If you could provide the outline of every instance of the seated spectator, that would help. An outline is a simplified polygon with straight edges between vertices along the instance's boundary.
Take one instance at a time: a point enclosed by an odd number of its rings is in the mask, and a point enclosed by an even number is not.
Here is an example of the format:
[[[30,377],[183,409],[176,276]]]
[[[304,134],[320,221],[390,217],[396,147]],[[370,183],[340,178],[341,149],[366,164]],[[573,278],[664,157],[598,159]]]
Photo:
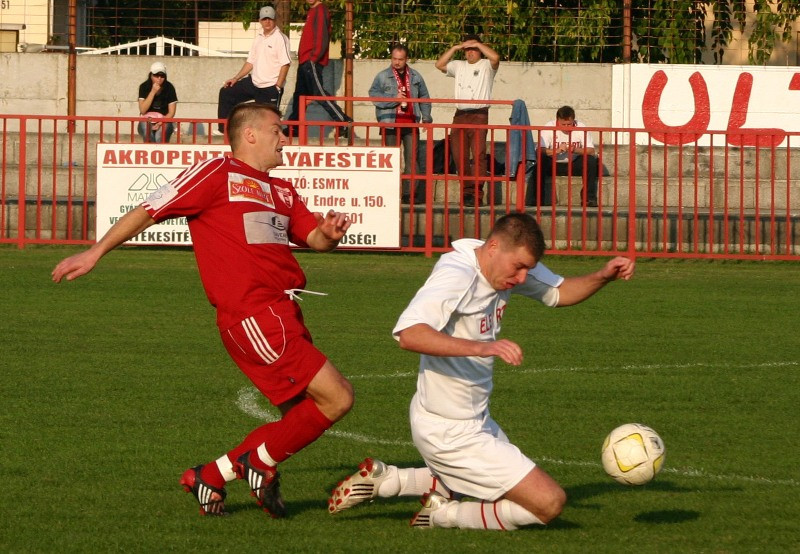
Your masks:
[[[405,123],[432,122],[430,103],[405,103],[404,98],[430,98],[424,79],[418,72],[407,65],[408,49],[404,44],[394,44],[391,50],[391,65],[377,74],[368,92],[370,97],[392,98],[392,101],[376,101],[376,119],[382,123]],[[383,127],[379,130],[384,137],[384,145],[395,146],[402,140],[404,163],[402,172],[406,175],[419,174],[420,158],[423,154],[419,146],[419,127]],[[404,179],[402,185],[402,202],[422,203],[425,199],[425,181],[417,180],[412,192],[409,180]]]
[[[234,77],[225,81],[219,92],[218,103],[218,118],[226,121],[235,106],[240,103],[252,100],[261,103],[270,103],[279,107],[291,61],[289,39],[276,25],[276,10],[271,6],[263,6],[259,12],[259,21],[261,28],[254,39],[246,61]],[[220,122],[217,134],[223,134],[224,124]]]
[[[590,132],[577,130],[586,125],[576,120],[574,108],[563,105],[556,113],[556,120],[546,123],[546,127],[556,127],[556,130],[541,130],[540,138],[542,190],[549,192],[552,188],[552,178],[554,166],[556,175],[567,176],[582,176],[584,183],[580,195],[584,206],[597,207],[599,164]]]
[[[178,100],[175,88],[167,79],[165,63],[155,61],[150,68],[148,79],[139,86],[138,100],[140,115],[148,119],[138,124],[138,132],[145,142],[168,142],[174,131],[174,126],[172,122],[166,123],[160,122],[161,118],[174,118]]]

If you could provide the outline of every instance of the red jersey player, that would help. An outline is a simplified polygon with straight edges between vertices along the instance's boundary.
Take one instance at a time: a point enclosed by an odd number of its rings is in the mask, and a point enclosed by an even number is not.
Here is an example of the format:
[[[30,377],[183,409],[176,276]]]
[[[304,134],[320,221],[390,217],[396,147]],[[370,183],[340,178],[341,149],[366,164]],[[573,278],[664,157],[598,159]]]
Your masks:
[[[119,220],[97,243],[85,251],[62,260],[51,273],[53,281],[72,280],[91,271],[102,256],[156,222],[175,217],[187,217],[200,275],[208,298],[217,311],[217,322],[225,347],[237,365],[281,412],[283,418],[253,430],[241,443],[215,461],[186,470],[179,482],[198,499],[201,514],[224,515],[225,483],[238,477],[247,481],[258,502],[272,517],[283,517],[286,512],[280,492],[277,464],[311,443],[350,410],[353,400],[352,386],[313,344],[294,297],[305,285],[305,276],[290,250],[289,241],[322,252],[334,249],[351,224],[345,215],[331,210],[325,215],[310,213],[289,182],[268,176],[269,170],[282,164],[282,149],[286,142],[278,109],[269,104],[239,104],[229,116],[228,129],[233,157],[212,159],[196,164],[150,195],[145,202]]]

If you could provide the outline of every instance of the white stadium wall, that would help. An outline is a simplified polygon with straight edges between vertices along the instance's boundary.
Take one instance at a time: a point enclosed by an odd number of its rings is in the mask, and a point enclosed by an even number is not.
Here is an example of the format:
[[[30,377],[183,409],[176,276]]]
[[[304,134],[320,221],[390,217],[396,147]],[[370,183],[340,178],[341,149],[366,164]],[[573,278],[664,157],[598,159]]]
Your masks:
[[[177,117],[215,118],[219,86],[241,68],[244,58],[115,56],[81,56],[77,56],[77,92],[76,115],[109,116],[138,116],[137,97],[138,87],[147,77],[150,64],[158,58],[166,64],[169,80],[175,85],[179,99]],[[510,100],[521,98],[528,105],[532,124],[542,124],[552,118],[557,108],[564,104],[573,105],[583,120],[602,126],[611,125],[612,64],[528,64],[507,62],[501,64],[494,86],[494,98]],[[0,53],[0,109],[5,114],[67,115],[67,55],[60,53]],[[433,60],[411,63],[423,75],[432,97],[448,99],[453,96],[453,80],[435,69]],[[366,96],[375,74],[389,65],[387,60],[355,60],[354,65],[354,96]],[[341,96],[344,92],[342,60],[333,60],[325,77]],[[354,109],[355,120],[374,121],[374,107],[368,103],[358,103]],[[294,88],[296,66],[293,62],[289,75],[282,107],[285,111]],[[511,109],[492,110],[490,124],[507,124]],[[452,106],[434,108],[434,120],[440,122],[451,121]]]
[[[688,124],[699,111],[708,110],[707,130],[724,131],[733,128],[779,128],[785,131],[800,132],[800,118],[796,108],[800,103],[800,69],[794,67],[657,65],[566,64],[552,63],[523,64],[506,62],[501,65],[495,81],[493,98],[497,100],[522,99],[527,105],[532,125],[544,125],[561,105],[567,104],[575,107],[579,118],[591,126],[640,128],[647,126],[646,109],[663,124],[678,127]],[[0,53],[0,111],[6,114],[67,115],[67,55],[59,53]],[[146,79],[150,64],[157,58],[144,56],[77,56],[77,115],[121,117],[138,116],[137,97],[138,85]],[[216,118],[218,90],[223,81],[236,73],[243,62],[243,58],[189,57],[161,58],[166,63],[169,79],[176,87],[179,99],[177,118]],[[411,63],[423,76],[433,98],[452,99],[454,81],[437,70],[431,60]],[[354,65],[354,95],[365,97],[376,73],[389,65],[385,60],[355,60]],[[342,60],[334,60],[325,75],[328,87],[344,93]],[[374,121],[374,108],[370,102],[356,102],[353,116],[360,121]],[[490,124],[507,124],[511,107],[499,106],[490,111]],[[453,105],[441,104],[433,109],[434,122],[451,122]],[[296,66],[292,63],[282,106],[285,111],[293,92]]]

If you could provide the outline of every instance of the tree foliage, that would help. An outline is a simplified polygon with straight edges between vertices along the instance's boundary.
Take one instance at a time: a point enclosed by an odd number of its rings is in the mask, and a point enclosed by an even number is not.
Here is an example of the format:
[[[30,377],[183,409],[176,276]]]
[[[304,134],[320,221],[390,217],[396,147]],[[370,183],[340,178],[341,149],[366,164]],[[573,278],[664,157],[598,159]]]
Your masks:
[[[620,62],[623,56],[623,0],[465,0],[448,2],[425,0],[392,0],[368,2],[353,2],[356,53],[366,57],[388,57],[388,43],[400,40],[409,45],[415,58],[436,59],[448,46],[459,42],[465,33],[479,33],[508,60],[522,61],[593,62]],[[701,63],[704,50],[711,50],[716,63],[721,63],[723,54],[735,36],[735,31],[748,32],[749,60],[755,64],[767,63],[776,45],[792,40],[792,25],[800,16],[800,0],[754,0],[753,4],[744,0],[631,0],[632,61],[680,63]],[[335,36],[342,37],[346,0],[328,0],[335,18]],[[292,11],[305,8],[303,0],[292,0]]]
[[[450,46],[461,41],[465,34],[479,34],[507,60],[517,61],[586,62],[623,62],[623,0],[374,0],[370,1],[352,1],[355,55],[369,58],[388,58],[390,43],[400,41],[408,45],[414,58],[435,59]],[[635,62],[701,63],[705,52],[712,51],[714,63],[721,63],[724,52],[741,31],[748,36],[750,63],[762,64],[768,61],[776,45],[792,41],[792,25],[800,16],[800,0],[630,0],[632,41],[631,60]],[[307,11],[307,0],[197,0],[166,3],[153,0],[95,0],[90,13],[97,34],[94,42],[122,42],[163,34],[192,42],[197,19],[242,21],[246,26],[255,19],[259,7],[269,2],[288,6],[292,23],[302,23]],[[333,19],[332,39],[344,39],[344,20],[348,0],[327,0]]]

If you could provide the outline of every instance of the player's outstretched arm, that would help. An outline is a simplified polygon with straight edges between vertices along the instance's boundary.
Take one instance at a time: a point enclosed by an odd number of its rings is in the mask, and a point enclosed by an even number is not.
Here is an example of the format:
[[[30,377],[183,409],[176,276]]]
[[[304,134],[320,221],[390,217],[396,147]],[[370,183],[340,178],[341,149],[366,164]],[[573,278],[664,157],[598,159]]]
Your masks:
[[[572,305],[582,302],[597,292],[608,283],[617,279],[628,280],[632,277],[635,271],[635,261],[625,257],[616,257],[607,262],[603,268],[595,272],[586,275],[566,278],[559,288],[559,307]]]
[[[54,269],[51,274],[53,281],[58,283],[64,278],[70,281],[91,271],[102,256],[120,244],[140,233],[155,222],[143,207],[139,206],[119,219],[100,240],[89,249],[62,260]]]
[[[479,356],[478,357],[498,356],[506,362],[513,365],[520,365],[523,359],[522,350],[515,342],[504,339],[493,341],[485,342],[456,338],[436,330],[424,323],[419,323],[397,333],[400,347],[406,350],[433,356],[450,357]]]
[[[334,249],[338,245],[340,240],[346,233],[352,223],[344,213],[337,212],[330,210],[324,215],[317,213],[314,214],[317,219],[318,226],[310,232],[306,240],[309,247],[318,252],[326,252]]]

